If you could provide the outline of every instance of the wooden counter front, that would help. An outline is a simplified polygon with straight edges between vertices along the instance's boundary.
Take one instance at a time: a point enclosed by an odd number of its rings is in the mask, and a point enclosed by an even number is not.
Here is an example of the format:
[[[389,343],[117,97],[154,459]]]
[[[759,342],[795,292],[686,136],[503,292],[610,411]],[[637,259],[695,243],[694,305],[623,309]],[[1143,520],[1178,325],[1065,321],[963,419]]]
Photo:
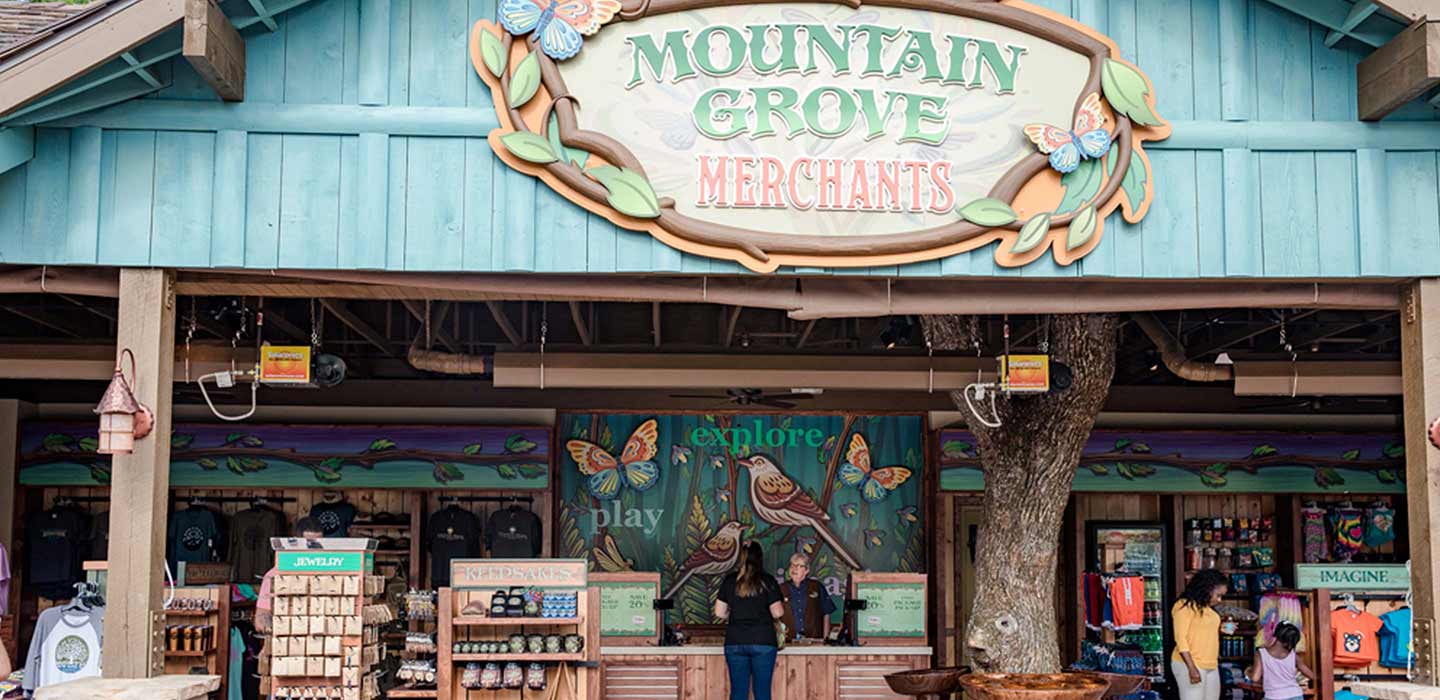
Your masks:
[[[795,646],[781,651],[778,657],[772,689],[775,700],[830,700],[850,698],[909,700],[908,696],[895,695],[884,681],[884,676],[896,672],[929,667],[932,651],[927,647],[815,647]],[[606,700],[656,700],[707,699],[728,697],[729,681],[722,646],[687,646],[645,649],[605,647],[601,651],[600,697]]]

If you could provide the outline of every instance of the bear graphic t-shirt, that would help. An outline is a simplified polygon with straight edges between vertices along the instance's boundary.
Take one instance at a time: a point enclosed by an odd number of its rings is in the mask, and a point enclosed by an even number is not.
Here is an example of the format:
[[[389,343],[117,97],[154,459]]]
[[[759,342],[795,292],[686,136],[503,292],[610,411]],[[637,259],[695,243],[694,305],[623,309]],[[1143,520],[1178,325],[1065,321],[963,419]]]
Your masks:
[[[1367,612],[1356,612],[1344,607],[1331,612],[1331,623],[1335,665],[1348,667],[1365,666],[1375,662],[1379,659],[1379,646],[1377,634],[1383,625],[1381,619]]]

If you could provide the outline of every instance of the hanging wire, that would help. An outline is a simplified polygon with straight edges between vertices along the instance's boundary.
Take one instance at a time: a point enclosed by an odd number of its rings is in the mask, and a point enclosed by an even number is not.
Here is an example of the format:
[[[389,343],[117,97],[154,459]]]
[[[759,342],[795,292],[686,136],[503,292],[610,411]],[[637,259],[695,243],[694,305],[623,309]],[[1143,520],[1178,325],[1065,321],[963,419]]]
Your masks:
[[[545,366],[544,361],[548,332],[548,302],[542,302],[542,317],[540,325],[539,348],[540,359],[539,372],[539,381],[541,390],[545,389]]]
[[[192,380],[190,374],[190,358],[192,341],[198,325],[197,314],[197,302],[196,297],[192,296],[186,327],[184,362],[185,381],[188,385]]]
[[[433,343],[431,331],[431,299],[425,299],[424,322],[425,346],[427,350],[433,348]]]

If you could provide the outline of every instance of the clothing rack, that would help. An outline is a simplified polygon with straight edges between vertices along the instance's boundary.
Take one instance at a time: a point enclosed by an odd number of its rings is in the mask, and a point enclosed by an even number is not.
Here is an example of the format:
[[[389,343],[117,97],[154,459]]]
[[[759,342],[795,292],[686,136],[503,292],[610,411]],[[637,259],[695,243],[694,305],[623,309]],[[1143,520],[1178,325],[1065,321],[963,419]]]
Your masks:
[[[469,503],[481,502],[498,503],[522,503],[533,504],[534,499],[530,496],[438,496],[437,501],[441,503],[454,503],[458,502]]]
[[[297,497],[270,497],[248,496],[184,496],[176,495],[172,497],[172,502],[188,503],[193,502],[216,503],[280,503],[297,502]]]

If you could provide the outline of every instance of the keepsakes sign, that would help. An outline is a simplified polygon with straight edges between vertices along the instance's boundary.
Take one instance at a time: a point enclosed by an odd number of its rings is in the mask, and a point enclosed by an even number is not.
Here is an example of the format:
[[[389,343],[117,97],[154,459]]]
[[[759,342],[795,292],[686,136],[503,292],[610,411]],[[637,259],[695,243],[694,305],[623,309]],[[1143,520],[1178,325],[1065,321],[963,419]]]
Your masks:
[[[498,23],[477,22],[470,41],[472,64],[492,90],[500,125],[488,139],[501,159],[591,211],[694,254],[733,259],[757,271],[771,271],[782,265],[851,266],[894,264],[942,257],[999,242],[994,256],[1001,265],[1022,266],[1051,250],[1057,262],[1068,265],[1098,245],[1106,215],[1121,206],[1128,221],[1143,218],[1151,197],[1150,167],[1142,142],[1165,138],[1170,128],[1155,112],[1149,82],[1108,39],[1067,18],[1018,1],[942,3],[937,0],[889,0],[853,5],[807,2],[747,4],[684,0],[501,0]]]

